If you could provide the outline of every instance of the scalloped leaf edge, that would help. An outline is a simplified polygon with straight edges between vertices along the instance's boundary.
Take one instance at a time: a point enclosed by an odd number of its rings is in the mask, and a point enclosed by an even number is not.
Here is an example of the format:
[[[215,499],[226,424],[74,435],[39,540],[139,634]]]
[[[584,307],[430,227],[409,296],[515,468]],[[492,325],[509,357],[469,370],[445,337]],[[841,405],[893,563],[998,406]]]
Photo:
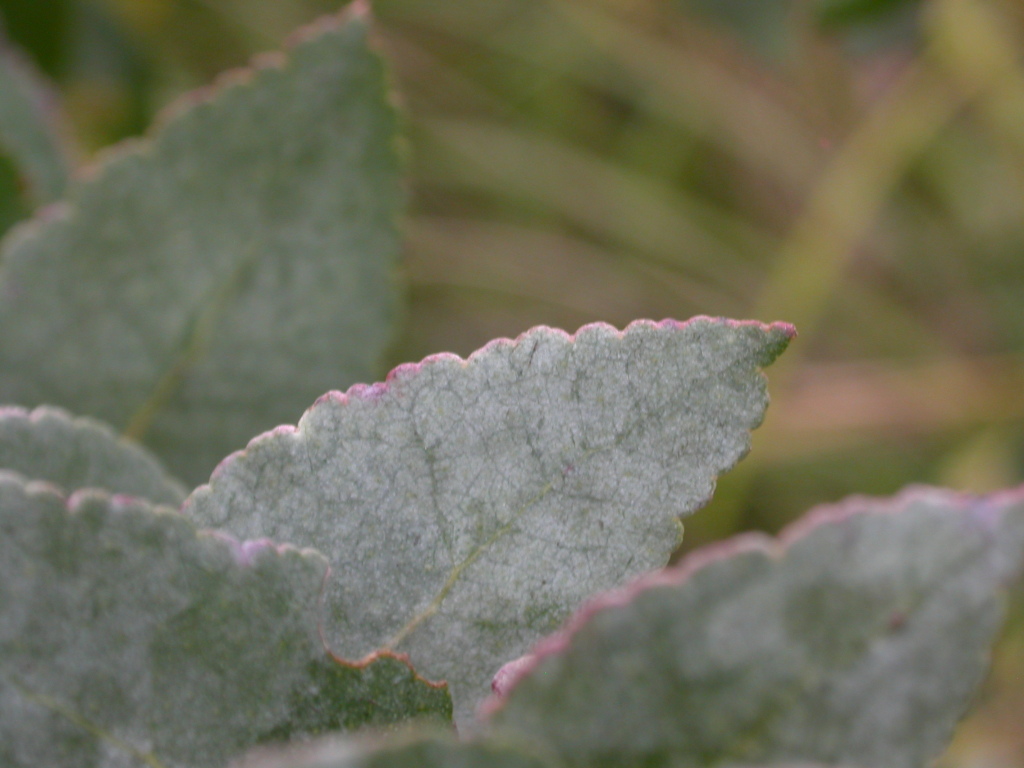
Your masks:
[[[941,501],[960,508],[994,533],[995,515],[1013,505],[1024,504],[1024,486],[985,495],[978,495],[925,485],[912,485],[889,497],[854,495],[835,503],[818,506],[785,527],[775,536],[757,532],[744,533],[693,551],[674,566],[639,577],[626,586],[598,595],[579,609],[560,630],[539,642],[529,654],[509,662],[494,677],[491,696],[481,703],[478,715],[483,722],[501,710],[506,697],[548,657],[561,654],[570,646],[577,634],[599,614],[629,604],[639,595],[651,589],[680,586],[706,567],[740,554],[759,552],[776,561],[783,560],[792,546],[823,525],[840,522],[861,515],[896,515],[918,501]],[[1000,562],[1004,585],[1008,586],[1024,568],[1024,557],[1018,557],[1015,562]]]
[[[302,435],[306,414],[324,401],[344,402],[348,400],[376,400],[389,390],[392,382],[421,375],[423,370],[439,363],[455,362],[466,368],[473,366],[478,359],[497,347],[516,346],[538,330],[560,335],[571,343],[581,334],[597,329],[611,331],[620,339],[636,327],[644,325],[682,329],[693,323],[708,321],[720,322],[732,327],[757,327],[777,337],[775,344],[757,364],[762,369],[771,364],[797,335],[797,329],[791,324],[780,321],[765,323],[754,320],[736,320],[728,318],[699,315],[683,321],[668,319],[657,321],[646,319],[634,320],[620,330],[607,323],[597,322],[586,324],[573,333],[544,325],[535,326],[513,338],[503,337],[494,339],[465,357],[449,352],[434,353],[417,362],[402,363],[393,368],[382,381],[370,384],[357,383],[345,390],[331,390],[317,398],[296,425],[280,425],[252,438],[246,447],[230,454],[220,462],[211,475],[209,482],[196,488],[193,494],[216,484],[218,478],[234,462],[262,443],[280,435]]]

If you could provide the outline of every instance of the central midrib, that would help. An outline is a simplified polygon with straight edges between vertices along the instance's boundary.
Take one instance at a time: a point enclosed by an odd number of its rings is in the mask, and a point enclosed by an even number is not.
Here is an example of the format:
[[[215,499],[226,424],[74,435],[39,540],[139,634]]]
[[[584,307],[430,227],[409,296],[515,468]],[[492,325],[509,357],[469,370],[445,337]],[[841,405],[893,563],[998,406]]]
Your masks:
[[[246,273],[256,265],[258,251],[253,240],[244,250],[243,255],[228,276],[210,289],[207,300],[201,303],[191,322],[191,327],[177,353],[173,355],[165,372],[156,382],[150,394],[131,416],[122,432],[124,437],[141,442],[159,413],[170,401],[180,388],[188,371],[199,361],[208,348],[215,335],[215,327],[226,311],[241,284]]]

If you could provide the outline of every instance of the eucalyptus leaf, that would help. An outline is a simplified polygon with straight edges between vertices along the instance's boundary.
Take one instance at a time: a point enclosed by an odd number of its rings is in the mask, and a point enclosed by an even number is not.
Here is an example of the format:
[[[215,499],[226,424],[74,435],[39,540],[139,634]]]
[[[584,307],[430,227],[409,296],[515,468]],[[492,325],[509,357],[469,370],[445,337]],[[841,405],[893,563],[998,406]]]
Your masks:
[[[604,324],[587,325],[574,336],[542,326],[516,339],[495,341],[466,359],[443,354],[393,370],[387,382],[323,396],[294,428],[282,427],[251,442],[246,450],[223,462],[207,486],[196,490],[183,508],[203,525],[225,529],[240,537],[263,536],[321,549],[331,558],[333,577],[327,591],[327,638],[337,653],[356,658],[381,647],[406,652],[424,675],[450,683],[458,721],[466,723],[499,666],[551,631],[588,595],[665,564],[680,540],[680,520],[710,499],[717,474],[732,467],[749,449],[749,431],[760,423],[768,400],[760,367],[769,364],[789,343],[792,327],[695,317],[687,323],[638,321],[622,332]]]
[[[102,419],[149,446],[189,483],[204,480],[220,458],[261,431],[295,418],[322,391],[374,377],[393,324],[397,297],[393,278],[399,246],[395,220],[402,204],[394,109],[388,104],[382,63],[369,46],[365,7],[359,3],[345,15],[326,20],[299,36],[287,55],[260,59],[255,69],[229,75],[214,89],[185,100],[152,137],[115,150],[71,189],[66,205],[22,230],[6,244],[0,276],[0,399],[32,405],[47,402]]]
[[[388,742],[358,741],[349,740],[333,741],[328,740],[274,752],[257,752],[233,764],[231,768],[557,768],[557,765],[537,755],[535,750],[524,746],[500,742],[460,742],[448,737],[424,734],[405,737]]]
[[[310,720],[291,722],[296,713],[318,708],[321,727],[347,728],[406,719],[428,710],[443,717],[449,705],[446,692],[419,679],[397,658],[373,659],[333,674],[318,635],[319,597],[327,565],[320,554],[276,546],[267,541],[239,543],[219,533],[200,532],[181,514],[137,500],[85,490],[66,499],[47,483],[26,483],[12,473],[0,473],[0,764],[8,768],[109,768],[146,765],[156,768],[212,768],[287,727],[291,735],[305,735]],[[393,700],[387,712],[352,703],[356,695],[408,695],[406,712]],[[381,687],[399,683],[390,694]]]
[[[504,695],[488,703],[492,730],[532,739],[555,750],[568,766],[645,768],[793,762],[816,762],[873,768],[919,768],[940,754],[985,670],[987,657],[1002,616],[1001,589],[1020,569],[1024,548],[1024,493],[975,499],[933,489],[916,489],[890,502],[862,498],[817,512],[775,541],[759,536],[743,537],[695,554],[678,567],[595,601],[500,684]]]
[[[103,424],[88,418],[75,418],[58,408],[41,407],[30,412],[19,407],[0,407],[0,469],[11,470],[33,480],[45,480],[70,491],[86,488],[104,489],[112,493],[137,496],[155,503],[179,506],[187,494],[185,487],[167,474],[156,459],[143,449],[119,437]]]
[[[71,150],[61,128],[56,95],[23,54],[16,50],[0,29],[0,151],[10,157],[23,176],[29,197],[34,204],[48,203],[57,199],[64,191],[71,168]]]

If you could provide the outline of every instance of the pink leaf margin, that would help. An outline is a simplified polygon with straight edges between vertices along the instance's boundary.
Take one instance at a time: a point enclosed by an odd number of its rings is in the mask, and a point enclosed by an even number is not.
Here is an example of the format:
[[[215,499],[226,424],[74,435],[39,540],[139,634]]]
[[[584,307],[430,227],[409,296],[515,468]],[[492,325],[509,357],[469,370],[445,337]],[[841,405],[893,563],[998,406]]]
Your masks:
[[[759,329],[768,336],[774,336],[778,339],[761,365],[766,366],[777,357],[797,334],[795,326],[784,322],[763,323],[755,320],[738,320],[700,315],[684,321],[670,319],[656,321],[645,319],[635,320],[621,330],[602,322],[586,324],[573,333],[542,325],[533,327],[513,339],[503,338],[494,339],[465,358],[450,352],[433,354],[416,363],[404,363],[391,370],[383,381],[370,384],[356,383],[345,391],[332,390],[319,397],[306,412],[296,425],[281,425],[253,438],[246,447],[227,456],[214,470],[207,486],[200,486],[193,494],[213,484],[230,466],[251,450],[270,440],[291,437],[296,439],[303,430],[303,423],[312,411],[325,402],[331,402],[342,405],[350,401],[374,402],[383,399],[395,384],[424,375],[427,370],[436,365],[456,363],[465,368],[471,368],[478,359],[492,353],[496,349],[519,346],[538,333],[548,333],[562,336],[568,343],[574,343],[579,335],[595,332],[610,332],[620,339],[640,328],[671,329],[682,330],[694,324],[712,322],[735,328],[751,327]],[[191,498],[184,503],[183,511],[187,510]]]
[[[823,525],[836,524],[860,515],[896,515],[917,503],[939,504],[961,510],[969,519],[994,536],[1001,514],[1011,507],[1024,505],[1024,485],[986,495],[977,495],[924,485],[913,485],[891,497],[851,496],[837,503],[818,506],[786,527],[775,537],[755,532],[741,534],[694,551],[674,566],[640,577],[624,587],[598,595],[579,609],[563,628],[538,643],[530,653],[503,666],[496,674],[492,684],[492,695],[481,704],[478,711],[479,720],[485,721],[501,709],[507,696],[548,657],[563,653],[572,643],[577,633],[584,629],[597,615],[629,604],[641,594],[653,588],[681,586],[701,570],[717,562],[750,552],[758,552],[776,560],[783,559],[791,546]],[[1008,574],[1008,582],[1017,574]]]

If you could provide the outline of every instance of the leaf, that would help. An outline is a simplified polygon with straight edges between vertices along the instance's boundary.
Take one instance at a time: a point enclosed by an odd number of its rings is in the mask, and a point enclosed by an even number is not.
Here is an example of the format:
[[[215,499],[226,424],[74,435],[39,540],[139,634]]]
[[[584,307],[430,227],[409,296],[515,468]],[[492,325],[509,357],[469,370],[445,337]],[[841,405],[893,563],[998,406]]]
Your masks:
[[[394,274],[399,245],[395,224],[401,201],[395,113],[387,102],[382,64],[368,46],[366,15],[358,3],[355,11],[323,22],[303,35],[286,57],[261,60],[258,69],[226,78],[214,92],[194,97],[149,140],[117,150],[71,191],[67,206],[8,241],[0,281],[0,398],[29,405],[47,401],[104,420],[147,444],[189,483],[204,480],[219,459],[260,431],[294,419],[317,394],[374,376],[393,323],[396,303]]]
[[[328,733],[400,724],[412,719],[431,719],[451,723],[452,705],[446,686],[427,683],[402,659],[388,654],[375,654],[356,664],[328,657],[313,662],[309,668],[310,688],[295,691],[291,697],[289,713],[278,726],[260,738],[260,742],[273,741],[286,742],[300,736],[306,737]]]
[[[37,204],[53,202],[63,193],[71,168],[71,151],[60,127],[56,96],[26,58],[0,32],[0,151],[10,156],[23,175],[29,197]]]
[[[584,327],[574,336],[540,327],[513,341],[495,341],[466,360],[443,354],[394,370],[385,383],[326,394],[305,414],[297,429],[281,428],[259,438],[220,466],[208,486],[196,490],[183,508],[199,522],[246,537],[262,535],[320,549],[331,557],[333,578],[327,592],[327,637],[337,652],[355,658],[381,647],[406,652],[422,673],[451,684],[457,721],[466,722],[499,666],[554,629],[587,595],[664,564],[680,540],[679,518],[702,506],[712,494],[716,475],[734,465],[749,448],[749,430],[760,424],[767,401],[761,367],[782,352],[794,332],[790,327],[698,318],[687,323],[638,321],[621,333],[603,323]]]
[[[20,173],[10,157],[4,154],[0,148],[0,236],[31,213],[31,207],[24,194],[24,183]]]
[[[1024,494],[972,499],[933,489],[915,489],[889,502],[861,498],[814,513],[774,541],[760,536],[745,536],[696,554],[676,568],[594,601],[561,633],[550,638],[501,685],[505,694],[487,704],[492,730],[528,737],[555,750],[568,766],[679,767],[740,763],[815,762],[877,768],[918,768],[939,754],[986,668],[986,658],[1002,617],[1000,589],[1020,566],[1024,548]]]
[[[336,679],[317,635],[318,599],[327,564],[319,554],[261,542],[238,543],[218,533],[200,532],[182,515],[135,500],[87,490],[66,500],[49,485],[25,483],[12,474],[0,473],[0,765],[12,768],[99,768],[146,765],[156,768],[216,767],[285,726],[306,698],[322,710],[325,726],[354,727],[362,715],[337,711],[352,704],[352,694],[370,690],[363,678],[397,680],[413,705],[404,713],[393,702],[389,713],[362,706],[372,722],[388,722],[391,715],[414,716],[426,705],[443,716],[446,692],[396,669],[397,659],[383,659],[344,669]],[[305,722],[289,728],[302,735]]]
[[[535,750],[519,745],[500,742],[459,742],[449,737],[430,735],[412,735],[392,742],[352,741],[333,742],[328,740],[274,752],[258,752],[232,764],[232,768],[556,768],[550,761],[536,755]]]
[[[85,418],[74,418],[60,409],[43,407],[30,411],[16,407],[0,407],[0,469],[12,470],[30,479],[48,481],[70,491],[88,487],[104,489],[112,493],[137,496],[155,503],[179,506],[188,493],[179,482],[168,476],[156,459],[143,449],[119,438],[104,424]]]

